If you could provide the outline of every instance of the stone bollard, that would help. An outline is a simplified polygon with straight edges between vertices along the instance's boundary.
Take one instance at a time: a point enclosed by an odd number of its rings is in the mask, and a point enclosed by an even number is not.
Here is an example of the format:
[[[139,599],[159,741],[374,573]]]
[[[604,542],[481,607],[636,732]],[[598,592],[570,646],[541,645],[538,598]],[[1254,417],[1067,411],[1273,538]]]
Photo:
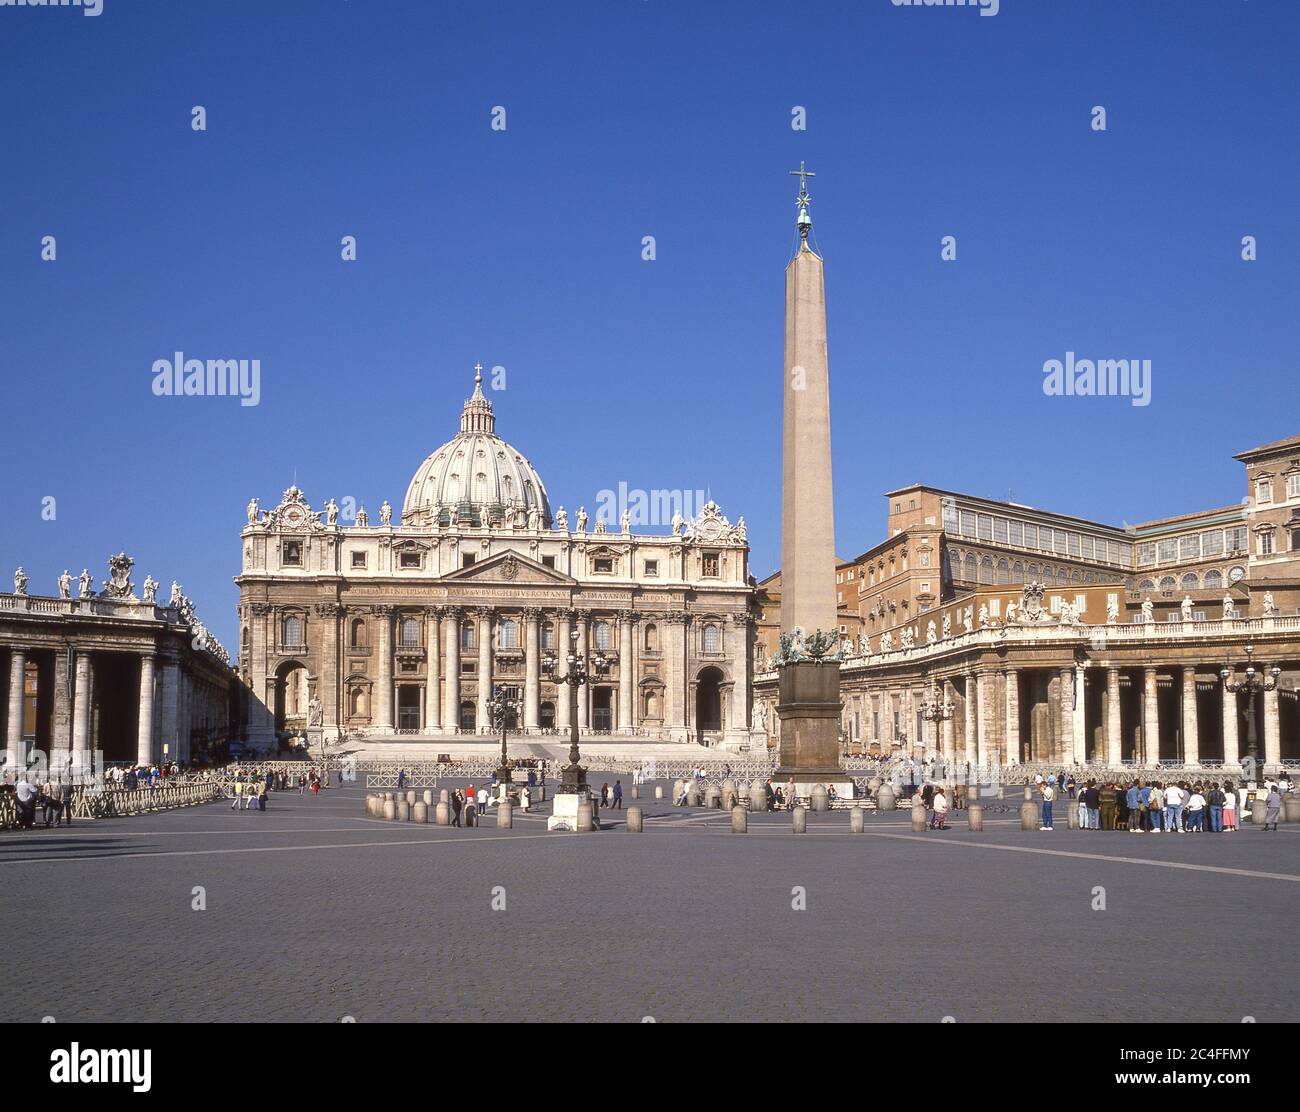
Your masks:
[[[1282,821],[1289,823],[1295,823],[1300,822],[1300,795],[1293,791],[1283,795]]]
[[[642,809],[638,806],[632,806],[627,809],[626,816],[626,828],[628,832],[634,832],[638,833],[643,832],[643,816]]]
[[[801,805],[797,805],[793,808],[792,815],[792,823],[793,833],[798,834],[806,833],[806,809]]]
[[[413,805],[411,816],[411,821],[418,824],[428,824],[429,804],[422,800]]]
[[[982,832],[983,828],[983,804],[971,803],[968,809],[968,823],[970,831],[975,832]]]
[[[1266,792],[1260,789],[1255,795],[1251,805],[1251,813],[1252,825],[1261,826],[1265,825],[1267,812],[1266,803]]]
[[[698,806],[700,803],[700,795],[697,783],[693,782],[687,786],[686,793],[686,806]]]
[[[749,804],[750,810],[757,813],[765,811],[767,806],[767,795],[766,786],[761,782],[756,782],[751,786],[749,798]]]
[[[729,810],[735,807],[739,801],[737,795],[734,791],[730,791],[723,790],[721,796],[721,805],[724,810]]]
[[[1020,806],[1020,830],[1038,830],[1042,825],[1040,813],[1038,804],[1031,797],[1027,789],[1025,801]]]
[[[433,806],[433,794],[431,789],[424,789],[422,796],[422,802],[428,807]]]
[[[722,794],[717,785],[708,785],[705,794],[705,806],[711,809],[719,809],[722,805]]]
[[[441,826],[448,826],[450,823],[450,805],[445,801],[441,801],[436,805],[435,812],[435,824]]]
[[[393,820],[396,816],[396,805],[392,799],[385,799],[382,806],[382,818],[386,820]]]
[[[731,819],[731,831],[734,833],[747,833],[747,812],[743,806],[733,806],[730,811]]]
[[[408,789],[406,793],[406,801],[408,805],[413,807],[417,800],[417,793],[415,789]]]
[[[813,812],[822,813],[829,811],[829,794],[825,785],[816,783],[810,791],[810,808]]]
[[[404,799],[397,803],[395,816],[397,821],[407,822],[410,821],[412,808],[410,803]]]
[[[864,833],[864,809],[860,806],[853,806],[850,811],[850,833]]]
[[[681,798],[686,785],[685,780],[678,780],[674,781],[672,792],[672,802],[675,804],[677,800]]]
[[[911,808],[911,828],[913,832],[921,832],[926,829],[927,821],[927,815],[925,807],[919,803],[919,796],[914,797],[917,801]]]
[[[737,792],[737,785],[735,779],[728,777],[721,782],[721,792],[724,799],[724,807],[725,805],[725,799],[729,793],[734,798]]]
[[[1023,797],[1025,801],[1034,801],[1033,788],[1031,784],[1026,784],[1024,790],[1024,795]]]
[[[654,798],[657,800],[663,800],[663,789],[662,785],[656,784],[654,792]]]
[[[373,817],[379,817],[381,813],[380,806],[380,797],[375,793],[371,793],[367,796],[366,803],[366,813]]]
[[[630,790],[630,799],[636,800],[640,798],[639,791],[639,786],[635,783],[633,783]]]
[[[1067,822],[1068,829],[1074,830],[1080,828],[1078,801],[1066,799],[1066,803],[1068,813]]]
[[[439,803],[448,804],[450,803],[449,789],[441,789],[439,793]]]
[[[590,801],[584,801],[579,803],[577,813],[577,830],[580,832],[590,832],[593,828],[593,808]]]
[[[873,776],[868,782],[868,792],[873,795],[877,793],[881,787],[883,783],[879,776]]]
[[[877,791],[876,798],[878,811],[892,811],[896,809],[896,795],[892,786],[886,783],[881,785]]]
[[[503,802],[498,805],[497,812],[497,829],[512,829],[513,806],[508,802]]]

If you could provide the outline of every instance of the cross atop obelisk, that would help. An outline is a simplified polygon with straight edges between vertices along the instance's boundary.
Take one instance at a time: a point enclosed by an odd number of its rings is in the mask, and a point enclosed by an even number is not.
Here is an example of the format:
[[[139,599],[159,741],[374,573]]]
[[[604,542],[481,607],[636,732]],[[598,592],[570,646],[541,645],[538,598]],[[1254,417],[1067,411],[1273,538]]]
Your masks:
[[[806,241],[811,225],[811,221],[808,211],[808,206],[811,198],[806,189],[806,178],[815,176],[814,172],[805,170],[805,162],[801,160],[800,169],[796,171],[789,171],[789,175],[801,177],[800,191],[796,203],[799,210],[797,224],[802,240]]]

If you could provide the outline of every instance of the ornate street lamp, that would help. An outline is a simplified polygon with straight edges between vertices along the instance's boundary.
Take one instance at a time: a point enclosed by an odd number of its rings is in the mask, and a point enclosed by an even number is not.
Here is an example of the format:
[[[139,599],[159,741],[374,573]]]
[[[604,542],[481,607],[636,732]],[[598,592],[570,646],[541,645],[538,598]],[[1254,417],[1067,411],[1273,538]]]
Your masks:
[[[1253,643],[1248,641],[1246,647],[1247,663],[1244,679],[1234,680],[1232,667],[1226,662],[1219,671],[1226,692],[1234,694],[1241,690],[1247,692],[1247,757],[1258,767],[1258,743],[1256,727],[1255,698],[1257,693],[1275,690],[1282,670],[1277,664],[1257,669],[1253,662]]]
[[[490,720],[501,732],[501,765],[497,772],[498,783],[510,783],[512,779],[507,753],[507,730],[511,712],[517,715],[520,704],[518,687],[512,686],[496,686],[486,704]]]
[[[580,766],[578,711],[578,695],[579,687],[589,682],[591,677],[586,662],[579,657],[577,651],[578,634],[576,629],[570,633],[570,644],[566,662],[568,671],[562,676],[554,675],[557,662],[554,652],[548,650],[543,659],[543,667],[546,675],[556,683],[569,685],[570,719],[570,740],[569,763],[561,769],[560,794],[583,794],[587,793],[586,770]],[[598,651],[591,657],[591,663],[597,674],[602,674],[609,668],[609,661]]]

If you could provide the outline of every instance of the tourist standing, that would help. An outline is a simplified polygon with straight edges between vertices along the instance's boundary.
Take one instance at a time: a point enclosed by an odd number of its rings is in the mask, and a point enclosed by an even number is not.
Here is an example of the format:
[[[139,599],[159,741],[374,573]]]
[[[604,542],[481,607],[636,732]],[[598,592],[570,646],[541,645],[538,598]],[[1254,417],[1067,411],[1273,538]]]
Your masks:
[[[1141,832],[1142,816],[1142,793],[1137,781],[1135,780],[1130,785],[1125,794],[1126,804],[1128,808],[1128,832]]]
[[[240,774],[237,774],[232,787],[232,802],[231,809],[238,810],[243,791],[243,783]]]
[[[1165,793],[1159,782],[1153,782],[1148,799],[1147,811],[1150,822],[1150,828],[1148,832],[1158,833],[1162,832],[1162,817],[1165,813]]]
[[[1223,825],[1226,832],[1237,832],[1237,795],[1231,782],[1223,782],[1224,794]]]
[[[1187,830],[1200,833],[1204,828],[1203,824],[1204,810],[1207,801],[1198,788],[1192,791],[1187,804]]]
[[[1265,817],[1264,830],[1267,831],[1271,825],[1274,832],[1278,831],[1282,801],[1278,786],[1275,782],[1268,785],[1267,794],[1263,802],[1265,809]],[[1256,806],[1260,805],[1257,799]]]
[[[1056,791],[1051,777],[1047,782],[1040,786],[1042,797],[1042,820],[1041,831],[1049,831],[1053,829],[1053,803],[1055,799]]]
[[[520,795],[520,799],[521,809],[523,813],[528,813],[531,800],[531,788],[526,784],[522,789]]]
[[[1107,782],[1098,792],[1099,803],[1100,829],[1111,831],[1116,830],[1116,811],[1119,800],[1119,793],[1115,784]]]
[[[39,794],[38,788],[24,777],[15,786],[18,824],[21,829],[34,829],[36,801]]]
[[[1206,795],[1206,799],[1209,821],[1209,831],[1216,833],[1222,832],[1225,795],[1217,782],[1211,782],[1209,791]]]

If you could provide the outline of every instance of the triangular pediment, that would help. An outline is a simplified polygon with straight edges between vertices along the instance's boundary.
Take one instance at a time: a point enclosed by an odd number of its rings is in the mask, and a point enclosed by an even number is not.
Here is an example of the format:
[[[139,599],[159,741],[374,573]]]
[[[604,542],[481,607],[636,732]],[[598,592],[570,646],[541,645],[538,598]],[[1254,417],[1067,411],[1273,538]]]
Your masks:
[[[443,581],[463,583],[488,583],[506,586],[525,584],[538,584],[572,586],[576,585],[576,580],[517,552],[507,551],[479,561],[468,567],[459,569],[443,577]]]

